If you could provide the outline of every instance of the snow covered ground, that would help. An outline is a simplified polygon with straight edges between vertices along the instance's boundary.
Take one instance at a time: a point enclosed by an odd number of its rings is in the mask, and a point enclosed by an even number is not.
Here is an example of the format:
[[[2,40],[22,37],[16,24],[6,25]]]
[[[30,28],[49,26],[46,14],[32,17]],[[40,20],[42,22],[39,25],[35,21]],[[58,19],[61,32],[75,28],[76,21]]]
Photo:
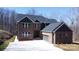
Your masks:
[[[25,41],[18,41],[17,38],[17,36],[15,40],[15,41],[10,43],[6,49],[4,50],[7,51],[63,51],[63,50],[56,47],[52,44],[51,44],[48,42],[43,40],[39,40]]]

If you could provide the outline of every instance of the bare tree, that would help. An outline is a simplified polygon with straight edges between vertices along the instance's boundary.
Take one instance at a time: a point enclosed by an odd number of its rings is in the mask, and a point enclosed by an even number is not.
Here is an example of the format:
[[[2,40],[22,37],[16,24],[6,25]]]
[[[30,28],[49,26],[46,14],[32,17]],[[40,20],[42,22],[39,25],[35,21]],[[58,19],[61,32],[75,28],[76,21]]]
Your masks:
[[[75,18],[70,19],[72,24],[71,24],[73,31],[74,35],[73,33],[74,39],[76,42],[79,41],[79,8],[74,8],[73,7],[72,12],[74,15],[73,17]]]
[[[1,8],[0,9],[0,29],[3,29],[3,10],[5,9]]]
[[[16,21],[15,17],[16,15],[15,11],[10,11],[9,9],[1,8],[0,9],[0,29],[8,31],[12,33],[13,34],[15,34],[16,28]]]
[[[10,32],[13,34],[15,34],[16,28],[16,21],[15,17],[16,15],[15,11],[11,11],[10,18]]]

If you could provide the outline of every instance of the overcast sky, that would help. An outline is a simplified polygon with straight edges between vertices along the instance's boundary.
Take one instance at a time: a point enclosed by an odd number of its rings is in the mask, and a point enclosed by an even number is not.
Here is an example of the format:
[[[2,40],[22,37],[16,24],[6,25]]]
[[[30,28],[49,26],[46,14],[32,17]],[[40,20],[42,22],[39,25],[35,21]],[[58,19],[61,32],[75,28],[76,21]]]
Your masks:
[[[72,18],[74,15],[74,14],[73,12],[75,8],[67,7],[13,7],[11,9],[11,7],[7,9],[14,10],[18,13],[21,13],[26,14],[32,11],[30,10],[33,9],[37,12],[34,13],[37,15],[42,15],[49,18],[53,18],[58,20],[61,19],[65,20],[65,22],[69,22],[70,24],[70,19],[69,21],[68,17]]]

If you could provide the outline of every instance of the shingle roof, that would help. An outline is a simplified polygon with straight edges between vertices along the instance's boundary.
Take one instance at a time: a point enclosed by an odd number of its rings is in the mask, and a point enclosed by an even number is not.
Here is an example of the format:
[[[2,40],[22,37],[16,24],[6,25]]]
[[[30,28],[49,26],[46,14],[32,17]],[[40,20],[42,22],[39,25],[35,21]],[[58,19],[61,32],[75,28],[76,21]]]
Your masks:
[[[22,22],[27,22],[25,23],[29,22],[33,22],[34,21],[30,20],[26,17],[21,20],[19,21]]]
[[[18,21],[24,18],[26,16],[23,14],[17,14],[16,17],[16,21]]]
[[[43,32],[54,32],[59,26],[63,24],[62,22],[57,22],[59,23],[52,23],[45,27],[42,31]]]
[[[35,22],[37,20],[41,23],[54,23],[58,22],[54,19],[49,19],[45,17],[37,15],[23,15],[19,14],[16,19],[20,20],[19,21],[23,19],[25,17],[29,18],[30,19]],[[20,16],[19,17],[19,15],[20,15]]]
[[[39,22],[44,23],[55,23],[58,22],[54,19],[49,19],[45,17],[37,15],[26,15],[26,16],[34,21],[38,20]]]

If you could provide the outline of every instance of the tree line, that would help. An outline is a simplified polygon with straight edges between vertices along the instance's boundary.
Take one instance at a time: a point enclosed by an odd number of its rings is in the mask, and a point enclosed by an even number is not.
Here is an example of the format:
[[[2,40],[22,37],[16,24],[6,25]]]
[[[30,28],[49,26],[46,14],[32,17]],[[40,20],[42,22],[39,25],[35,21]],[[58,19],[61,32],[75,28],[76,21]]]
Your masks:
[[[15,31],[17,30],[15,30],[16,28],[16,18],[15,20],[16,16],[16,12],[15,11],[2,8],[0,8],[0,28],[1,30],[5,30],[13,34],[17,34],[16,33]]]

